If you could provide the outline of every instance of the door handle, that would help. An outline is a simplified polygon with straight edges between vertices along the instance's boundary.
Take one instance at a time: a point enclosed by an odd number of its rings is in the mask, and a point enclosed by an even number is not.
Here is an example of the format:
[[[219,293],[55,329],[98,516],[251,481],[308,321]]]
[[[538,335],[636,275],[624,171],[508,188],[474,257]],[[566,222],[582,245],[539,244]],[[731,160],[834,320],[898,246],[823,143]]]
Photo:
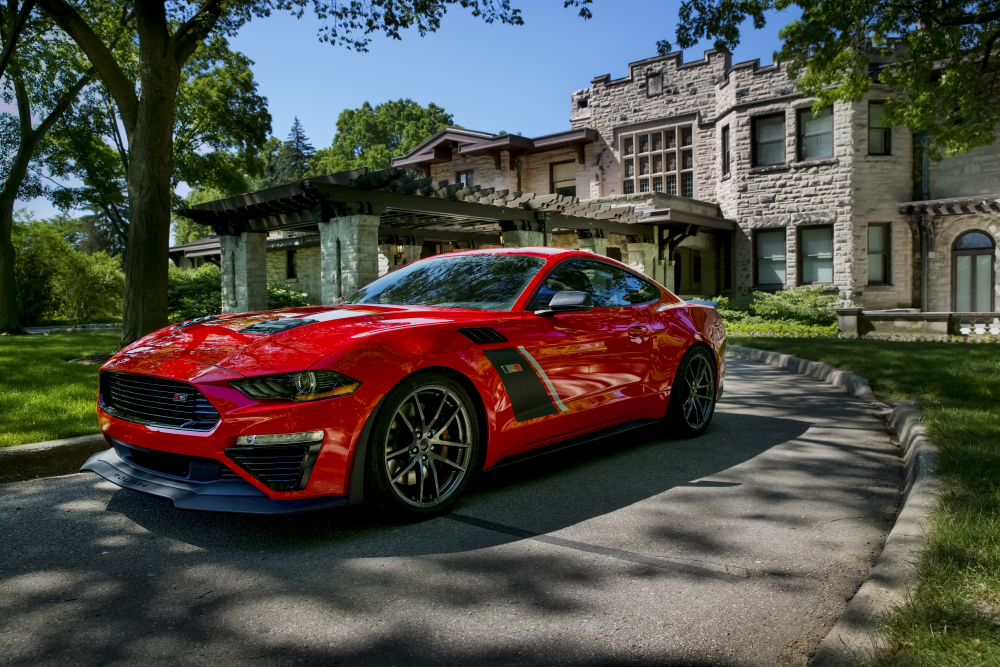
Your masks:
[[[640,325],[633,325],[628,328],[628,332],[630,336],[641,336],[645,335],[648,331],[647,327]]]

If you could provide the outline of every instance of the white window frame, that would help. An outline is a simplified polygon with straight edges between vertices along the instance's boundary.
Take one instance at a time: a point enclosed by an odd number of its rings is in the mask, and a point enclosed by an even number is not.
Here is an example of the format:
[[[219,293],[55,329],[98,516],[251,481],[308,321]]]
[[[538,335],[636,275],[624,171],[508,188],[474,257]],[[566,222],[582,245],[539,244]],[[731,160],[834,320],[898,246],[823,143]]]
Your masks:
[[[698,191],[698,182],[695,176],[697,165],[697,156],[694,144],[695,135],[693,123],[688,122],[621,133],[618,138],[619,153],[621,157],[621,192],[626,194],[633,193],[654,193],[654,179],[659,178],[665,193],[669,176],[673,176],[679,195],[681,191],[682,176],[690,175],[692,183],[691,198],[696,198]],[[653,151],[654,134],[674,131],[674,148],[667,148],[666,135],[661,140],[661,150]],[[692,144],[688,146],[681,146],[682,130],[689,130],[692,135]],[[649,173],[640,175],[640,161],[645,157],[649,167]],[[683,162],[685,153],[690,153],[692,167],[685,169]],[[647,136],[646,152],[640,152],[640,136]],[[666,171],[672,153],[675,170]],[[659,163],[661,171],[653,171],[656,156],[660,157]],[[625,151],[627,140],[631,141],[632,153],[627,155]],[[628,174],[628,161],[632,164],[632,176]],[[647,181],[644,187],[642,180]]]

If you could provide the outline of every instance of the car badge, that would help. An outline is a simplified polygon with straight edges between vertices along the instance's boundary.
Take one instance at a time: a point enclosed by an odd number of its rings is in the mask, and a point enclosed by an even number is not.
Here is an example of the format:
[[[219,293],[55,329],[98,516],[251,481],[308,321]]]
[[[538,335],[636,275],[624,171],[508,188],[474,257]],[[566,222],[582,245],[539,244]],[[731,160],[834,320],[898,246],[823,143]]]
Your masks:
[[[174,394],[173,397],[173,401],[178,402],[187,402],[189,395],[187,394]]]
[[[501,369],[506,373],[510,374],[523,371],[522,367],[518,364],[512,364],[508,365],[501,366]]]

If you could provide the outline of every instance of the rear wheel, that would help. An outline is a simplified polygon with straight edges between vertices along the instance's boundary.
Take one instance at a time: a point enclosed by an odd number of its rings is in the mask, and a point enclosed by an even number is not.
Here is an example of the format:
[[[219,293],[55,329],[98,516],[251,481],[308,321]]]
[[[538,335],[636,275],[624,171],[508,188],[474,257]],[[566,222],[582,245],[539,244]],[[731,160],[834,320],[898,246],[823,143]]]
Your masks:
[[[706,431],[713,417],[717,398],[717,366],[711,353],[703,347],[696,347],[689,350],[678,367],[670,397],[666,416],[669,424],[673,431],[670,435],[683,438],[698,437]]]
[[[466,390],[455,380],[443,374],[425,373],[405,380],[391,392],[376,420],[369,449],[368,476],[376,505],[392,517],[404,519],[424,518],[443,513],[455,502],[474,474],[479,458],[479,426],[475,407]]]

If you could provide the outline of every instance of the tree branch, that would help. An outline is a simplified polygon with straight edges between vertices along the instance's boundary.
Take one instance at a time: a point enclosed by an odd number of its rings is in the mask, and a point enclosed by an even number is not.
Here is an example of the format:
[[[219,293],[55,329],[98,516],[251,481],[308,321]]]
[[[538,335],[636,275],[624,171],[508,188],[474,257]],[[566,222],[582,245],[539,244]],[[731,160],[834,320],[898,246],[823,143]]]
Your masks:
[[[21,144],[24,145],[26,140],[30,140],[32,131],[31,124],[30,102],[28,97],[27,92],[20,74],[16,74],[12,78],[13,80],[20,124],[21,138]]]
[[[987,40],[985,52],[980,70],[980,74],[985,74],[988,68],[994,45],[1000,36],[1000,30],[998,30]]]
[[[84,87],[91,79],[96,69],[92,65],[80,78],[73,87],[64,92],[57,103],[49,114],[35,130],[38,140],[52,127],[75,100],[77,96]]]
[[[206,0],[205,4],[201,6],[197,12],[176,31],[171,40],[177,64],[182,66],[212,30],[219,19],[222,11],[221,0]]]
[[[108,113],[110,125],[113,130],[113,139],[126,173],[128,172],[128,154],[121,137],[118,126],[118,121],[113,109],[110,104],[108,107]]]
[[[126,133],[131,135],[135,128],[138,116],[138,98],[134,85],[125,74],[119,65],[112,51],[90,27],[87,23],[66,0],[39,0],[39,4],[53,19],[76,43],[84,52],[106,85],[117,104],[126,128]],[[131,17],[131,13],[127,13],[123,16],[121,28]]]
[[[35,6],[36,0],[26,0],[14,20],[10,34],[6,37],[8,40],[0,54],[0,77],[2,77],[11,58],[15,50],[17,41],[25,26],[31,12]]]

